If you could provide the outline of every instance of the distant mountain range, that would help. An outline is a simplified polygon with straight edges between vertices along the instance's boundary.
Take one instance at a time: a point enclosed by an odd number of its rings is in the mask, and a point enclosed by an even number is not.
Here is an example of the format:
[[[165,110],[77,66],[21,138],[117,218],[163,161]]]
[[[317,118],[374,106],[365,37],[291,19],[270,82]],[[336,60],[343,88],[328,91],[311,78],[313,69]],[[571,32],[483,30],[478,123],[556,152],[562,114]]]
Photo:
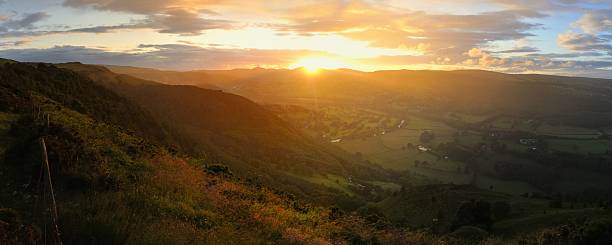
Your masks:
[[[191,84],[196,86],[219,88],[226,92],[238,94],[261,103],[287,103],[312,105],[316,103],[337,103],[349,105],[362,105],[380,110],[401,112],[407,106],[415,107],[435,113],[440,110],[450,110],[469,113],[484,114],[495,112],[509,114],[536,114],[547,117],[551,120],[571,120],[569,115],[582,114],[593,119],[592,125],[604,119],[608,120],[612,119],[612,92],[612,80],[588,78],[539,75],[518,75],[476,70],[438,71],[425,70],[421,71],[402,70],[392,71],[363,72],[345,69],[335,70],[322,70],[315,74],[308,74],[299,69],[292,70],[274,69],[244,69],[220,71],[169,72],[143,68],[108,66],[115,72],[169,84]],[[587,122],[570,122],[576,125]]]

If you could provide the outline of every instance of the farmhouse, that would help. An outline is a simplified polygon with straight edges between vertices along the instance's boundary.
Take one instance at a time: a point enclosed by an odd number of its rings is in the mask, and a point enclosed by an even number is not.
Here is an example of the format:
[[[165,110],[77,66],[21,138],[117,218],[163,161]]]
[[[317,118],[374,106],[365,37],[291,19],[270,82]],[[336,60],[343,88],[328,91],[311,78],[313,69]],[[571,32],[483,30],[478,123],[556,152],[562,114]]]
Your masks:
[[[427,152],[429,149],[424,146],[420,145],[419,146],[418,144],[417,149],[423,152]]]

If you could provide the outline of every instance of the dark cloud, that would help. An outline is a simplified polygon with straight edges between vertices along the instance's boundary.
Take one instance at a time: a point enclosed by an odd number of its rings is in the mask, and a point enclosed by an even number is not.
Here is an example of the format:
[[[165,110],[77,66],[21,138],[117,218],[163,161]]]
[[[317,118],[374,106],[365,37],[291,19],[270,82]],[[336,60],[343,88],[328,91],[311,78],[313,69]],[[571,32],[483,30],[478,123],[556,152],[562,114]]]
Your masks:
[[[605,54],[598,52],[573,52],[571,53],[555,53],[535,54],[529,54],[525,56],[530,57],[536,57],[552,59],[559,58],[569,58],[590,57],[600,57],[605,56]]]
[[[160,14],[156,14],[149,17],[152,27],[162,33],[168,33],[188,35],[196,35],[201,34],[203,30],[216,29],[229,29],[233,28],[233,22],[222,20],[215,20],[200,18],[198,13],[189,11],[182,9],[171,9]]]
[[[92,7],[99,10],[119,11],[143,14],[155,14],[164,9],[168,7],[175,2],[179,2],[181,1],[169,0],[149,0],[145,1],[129,0],[65,0],[63,4],[66,6],[78,8],[87,7]]]
[[[61,32],[70,33],[106,33],[115,31],[120,30],[135,29],[150,28],[150,23],[142,22],[144,23],[130,24],[115,25],[109,26],[99,26],[80,28],[71,29]]]
[[[141,1],[127,0],[65,0],[63,5],[78,8],[92,7],[99,10],[116,11],[141,14],[146,16],[146,24],[123,25],[106,27],[104,26],[80,29],[84,31],[99,32],[113,31],[118,29],[143,28],[150,28],[158,30],[161,33],[167,33],[185,35],[200,35],[204,30],[215,29],[230,29],[234,27],[232,21],[211,19],[203,17],[206,15],[217,15],[215,12],[204,8],[220,1],[208,0],[149,0],[145,3]]]
[[[108,26],[99,26],[71,29],[60,32],[67,33],[107,33],[121,30],[140,29],[152,29],[157,30],[161,33],[168,33],[184,35],[198,35],[202,33],[202,31],[212,29],[229,29],[233,28],[234,22],[224,20],[204,19],[200,18],[197,14],[179,9],[165,12],[162,14],[151,15],[148,19],[134,23]]]
[[[533,53],[541,51],[537,48],[533,47],[518,47],[516,48],[505,50],[493,52],[496,53],[502,53],[500,54],[509,53]]]
[[[563,47],[571,50],[580,51],[595,51],[612,52],[612,45],[611,40],[603,36],[599,36],[591,34],[570,32],[566,32],[558,36],[558,41],[559,45]]]
[[[35,28],[34,24],[45,19],[49,17],[48,13],[40,12],[35,13],[31,13],[25,14],[17,18],[12,18],[6,17],[0,18],[0,33],[4,32],[15,31],[26,30],[30,30]]]

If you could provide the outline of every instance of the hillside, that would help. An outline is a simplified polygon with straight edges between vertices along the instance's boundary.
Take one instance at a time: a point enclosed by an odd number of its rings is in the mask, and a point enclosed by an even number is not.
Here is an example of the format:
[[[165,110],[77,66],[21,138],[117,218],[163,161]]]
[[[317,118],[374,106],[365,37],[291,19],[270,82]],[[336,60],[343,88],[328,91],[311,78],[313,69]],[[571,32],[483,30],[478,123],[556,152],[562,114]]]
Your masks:
[[[375,180],[400,184],[412,181],[407,178],[401,178],[375,165],[362,161],[334,146],[313,140],[263,107],[243,97],[216,90],[212,90],[186,85],[173,85],[153,84],[123,75],[117,75],[102,67],[73,64],[59,65],[81,73],[131,99],[150,112],[163,124],[175,129],[182,135],[194,143],[191,147],[211,160],[221,162],[228,165],[241,176],[254,180],[279,186],[293,193],[329,203],[338,198],[346,199],[344,206],[359,206],[362,198],[369,199],[380,195],[380,187],[365,182]],[[340,187],[335,184],[322,184],[319,178],[328,179],[328,177],[343,179]],[[365,187],[357,187],[346,181],[353,178],[366,183]],[[357,190],[345,191],[347,187]]]
[[[98,67],[68,64],[79,68],[78,73],[46,64],[9,63],[0,66],[0,105],[0,173],[3,182],[0,186],[0,244],[34,244],[54,238],[50,216],[51,196],[46,177],[41,178],[41,138],[45,141],[57,205],[60,236],[64,244],[177,244],[243,244],[248,243],[289,244],[558,244],[566,241],[581,242],[608,241],[604,230],[609,226],[610,204],[579,200],[570,202],[560,197],[519,197],[465,185],[444,185],[400,186],[392,181],[415,181],[418,175],[379,169],[360,159],[358,169],[353,165],[340,165],[340,173],[331,166],[300,166],[317,172],[306,174],[293,170],[274,172],[279,163],[269,158],[270,169],[259,169],[247,164],[242,156],[259,157],[253,150],[258,145],[236,146],[248,142],[232,136],[231,132],[246,136],[248,141],[274,139],[290,145],[294,152],[286,152],[298,165],[303,154],[322,161],[347,154],[336,148],[311,140],[296,141],[303,134],[265,109],[242,97],[188,86],[166,86],[110,73]],[[186,141],[177,141],[177,149],[170,142],[189,128],[156,122],[163,110],[177,110],[162,104],[182,102],[197,108],[165,113],[178,121],[207,132],[205,138],[218,142],[226,139],[231,149],[208,146],[206,141],[197,141],[200,149],[217,150],[214,154],[229,154],[211,158],[212,153],[192,154],[180,147]],[[270,170],[274,178],[286,177],[288,183],[301,186],[310,192],[306,199],[292,194],[292,188],[281,184],[283,180],[259,181],[260,174]],[[265,124],[242,124],[240,115],[215,114],[214,108],[222,108],[248,118],[267,120]],[[325,202],[336,207],[321,206],[311,192],[330,197]],[[198,117],[194,111],[226,118]],[[286,139],[271,134],[281,132]],[[358,179],[360,171],[369,173]],[[195,114],[195,120],[183,114]],[[349,173],[351,178],[345,178],[341,173]],[[279,130],[267,131],[272,125]],[[240,110],[226,105],[236,105]],[[585,221],[579,217],[591,217]]]
[[[57,203],[60,239],[65,244],[240,244],[257,242],[266,243],[315,243],[320,244],[343,243],[347,241],[378,241],[391,244],[399,237],[415,241],[431,239],[424,235],[393,229],[373,229],[368,222],[356,216],[342,215],[339,211],[308,205],[289,194],[235,178],[227,167],[201,158],[183,157],[172,154],[163,146],[152,143],[127,128],[130,124],[122,120],[124,109],[134,110],[130,117],[133,123],[149,119],[146,113],[137,113],[139,107],[85,78],[68,71],[42,64],[6,64],[0,68],[1,101],[12,106],[0,108],[0,173],[2,180],[0,187],[0,244],[38,244],[56,239],[51,231],[52,225],[49,210],[52,189]],[[49,158],[53,187],[45,185],[47,178],[38,178],[41,161],[39,139],[44,139]],[[113,106],[96,106],[108,99]]]
[[[549,194],[568,192],[575,194],[585,191],[602,191],[607,197],[610,192],[608,170],[612,164],[609,136],[612,131],[612,83],[605,79],[536,75],[507,74],[475,70],[441,71],[411,71],[407,70],[364,72],[344,69],[334,70],[322,70],[312,75],[301,70],[243,69],[223,71],[198,71],[173,73],[179,84],[181,76],[189,76],[192,81],[199,76],[209,84],[214,84],[228,92],[239,94],[263,104],[276,104],[268,109],[319,141],[331,142],[347,151],[386,168],[420,174],[447,183],[470,183],[482,188],[495,186],[515,195],[527,192],[545,192]],[[422,142],[419,137],[424,131],[433,132],[434,138],[431,142]],[[119,71],[139,75],[146,74],[148,70],[133,68]],[[416,161],[436,164],[433,168],[417,168]],[[418,145],[422,145],[431,150],[428,154],[419,154]],[[288,105],[297,106],[301,109],[282,109]],[[472,171],[482,177],[474,181]],[[531,143],[521,143],[520,139],[531,139]],[[445,162],[439,159],[445,155],[449,158]]]
[[[254,69],[248,70],[172,72],[173,84],[180,84],[183,78],[188,79],[189,84],[212,84],[228,92],[239,94],[263,103],[285,103],[309,105],[322,104],[356,104],[373,109],[397,113],[405,112],[410,107],[417,107],[430,113],[439,113],[441,110],[475,114],[489,114],[502,112],[506,114],[543,114],[551,120],[567,119],[567,114],[583,113],[591,119],[596,117],[610,119],[610,106],[612,86],[609,80],[601,79],[535,75],[517,75],[475,70],[451,71],[412,71],[408,70],[365,72],[344,69],[336,70],[323,70],[311,76],[300,70],[276,70]],[[119,73],[145,77],[162,82],[170,83],[169,79],[155,79],[161,71],[135,68],[125,69],[110,67]],[[594,119],[594,123],[602,121]]]

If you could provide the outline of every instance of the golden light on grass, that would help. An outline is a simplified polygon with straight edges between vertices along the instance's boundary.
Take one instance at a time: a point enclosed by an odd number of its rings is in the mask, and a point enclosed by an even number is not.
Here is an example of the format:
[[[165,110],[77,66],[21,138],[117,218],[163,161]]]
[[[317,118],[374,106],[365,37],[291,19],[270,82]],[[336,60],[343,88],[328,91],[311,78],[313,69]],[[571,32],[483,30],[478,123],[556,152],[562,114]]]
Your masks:
[[[299,68],[303,68],[306,73],[311,74],[315,74],[322,69],[332,69],[345,68],[349,67],[349,66],[338,60],[326,57],[306,57],[297,61],[293,64],[288,67],[292,69]]]

